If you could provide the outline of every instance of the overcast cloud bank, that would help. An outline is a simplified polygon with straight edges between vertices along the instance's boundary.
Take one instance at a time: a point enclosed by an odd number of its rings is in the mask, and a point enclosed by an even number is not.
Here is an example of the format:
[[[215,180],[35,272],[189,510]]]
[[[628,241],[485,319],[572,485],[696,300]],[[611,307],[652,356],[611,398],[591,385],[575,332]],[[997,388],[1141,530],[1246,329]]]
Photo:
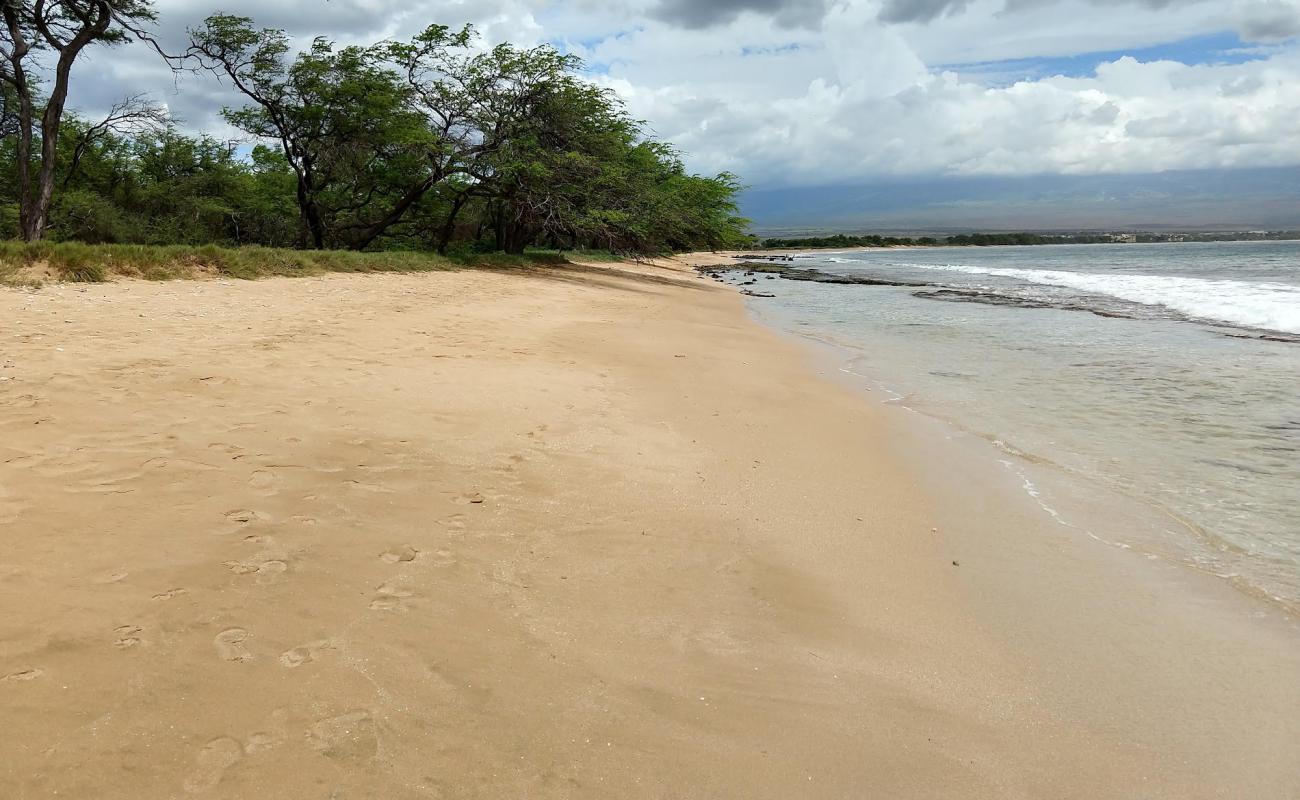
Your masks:
[[[396,0],[295,0],[273,3],[222,2],[222,11],[251,15],[262,25],[287,29],[305,44],[314,34],[357,43],[410,35],[431,21],[476,23],[487,41],[552,42],[585,58],[594,80],[618,91],[657,134],[681,146],[694,170],[732,170],[756,186],[806,185],[904,175],[989,175],[1142,173],[1166,170],[1300,165],[1300,46],[1300,0],[869,0],[721,0],[709,3],[680,0],[511,0],[400,2]],[[233,136],[220,120],[220,108],[239,99],[203,75],[175,77],[141,46],[98,51],[92,64],[79,64],[73,104],[93,114],[124,94],[150,90],[191,129]],[[1231,32],[1241,39],[1237,46],[1203,51],[1192,45],[1180,57],[1155,60],[1116,55],[1100,59],[1087,70],[1054,70],[1058,58],[1088,53],[1120,53]],[[185,30],[217,7],[202,0],[159,0],[163,40],[179,46]],[[1033,74],[1017,74],[1027,59],[1038,66]]]

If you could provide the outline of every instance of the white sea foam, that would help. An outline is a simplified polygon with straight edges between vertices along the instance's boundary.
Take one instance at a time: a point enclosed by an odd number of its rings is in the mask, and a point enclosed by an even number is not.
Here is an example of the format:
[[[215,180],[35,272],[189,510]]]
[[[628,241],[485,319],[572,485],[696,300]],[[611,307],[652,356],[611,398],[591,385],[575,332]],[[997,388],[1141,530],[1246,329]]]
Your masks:
[[[1279,283],[1132,274],[1103,274],[1063,271],[984,267],[957,264],[941,265],[909,264],[914,268],[1014,278],[1036,284],[1060,286],[1095,294],[1105,295],[1144,305],[1165,307],[1194,318],[1289,333],[1300,333],[1300,286]]]

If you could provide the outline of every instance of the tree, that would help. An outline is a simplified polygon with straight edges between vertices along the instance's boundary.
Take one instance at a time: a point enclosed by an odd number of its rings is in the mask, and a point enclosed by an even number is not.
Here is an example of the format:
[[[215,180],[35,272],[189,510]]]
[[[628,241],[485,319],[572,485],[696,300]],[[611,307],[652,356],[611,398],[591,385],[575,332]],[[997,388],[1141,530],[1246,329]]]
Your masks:
[[[77,172],[87,149],[111,134],[124,135],[138,135],[148,133],[159,133],[167,129],[175,122],[165,108],[151,103],[145,95],[133,95],[114,104],[103,120],[92,125],[84,126],[77,132],[70,163],[65,170],[62,184],[65,188]]]
[[[583,78],[581,61],[550,46],[522,49],[506,44],[483,50],[472,29],[432,25],[410,40],[344,48],[318,37],[303,53],[293,53],[283,31],[255,29],[249,18],[218,14],[190,33],[190,46],[179,57],[166,54],[143,26],[153,17],[142,0],[0,0],[4,24],[0,43],[0,225],[7,233],[21,217],[22,234],[99,242],[263,244],[273,246],[377,248],[499,249],[518,254],[529,246],[596,247],[637,255],[742,242],[745,222],[735,214],[736,178],[689,175],[672,146],[647,136],[642,124],[630,118],[616,95]],[[62,111],[71,65],[84,46],[129,38],[151,45],[172,67],[211,72],[243,94],[246,105],[222,110],[228,122],[265,143],[244,154],[231,143],[180,135],[164,111],[135,96],[118,104],[98,123]]]
[[[20,231],[26,241],[37,241],[45,236],[55,185],[59,141],[72,67],[86,47],[95,44],[115,45],[143,32],[143,27],[155,19],[149,0],[0,0],[0,17],[4,22],[0,34],[0,80],[11,89],[17,104],[16,160]],[[38,57],[45,52],[54,56],[53,77],[39,117],[39,157],[34,151],[38,105]]]
[[[365,248],[403,216],[408,209],[445,175],[429,151],[436,149],[423,117],[410,107],[410,89],[386,61],[387,47],[347,47],[337,50],[327,41],[317,38],[308,51],[288,60],[289,42],[282,30],[254,30],[250,18],[216,14],[207,19],[203,28],[192,30],[188,55],[203,68],[229,80],[253,105],[223,112],[231,124],[257,137],[276,140],[296,178],[296,192],[303,223],[302,245]]]

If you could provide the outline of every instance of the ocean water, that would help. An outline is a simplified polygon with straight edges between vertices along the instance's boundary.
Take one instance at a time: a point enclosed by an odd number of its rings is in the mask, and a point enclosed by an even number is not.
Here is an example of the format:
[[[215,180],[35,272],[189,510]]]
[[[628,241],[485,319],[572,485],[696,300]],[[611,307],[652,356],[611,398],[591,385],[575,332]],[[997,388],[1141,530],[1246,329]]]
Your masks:
[[[1243,588],[1300,611],[1300,242],[1261,242],[916,249],[804,254],[791,266],[923,285],[911,287],[826,284],[761,278],[754,288],[777,296],[751,300],[753,311],[770,324],[836,346],[844,371],[890,402],[939,419],[986,440],[1003,463],[1028,462],[1132,499],[1171,520],[1160,546],[1191,566],[1223,576]],[[1134,530],[1129,546],[1142,551],[1149,544]]]

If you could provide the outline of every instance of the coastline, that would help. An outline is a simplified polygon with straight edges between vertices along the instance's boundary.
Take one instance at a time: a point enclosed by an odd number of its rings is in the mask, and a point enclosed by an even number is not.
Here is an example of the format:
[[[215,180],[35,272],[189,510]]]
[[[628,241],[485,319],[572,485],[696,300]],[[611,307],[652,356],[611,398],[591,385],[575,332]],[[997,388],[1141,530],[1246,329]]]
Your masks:
[[[515,273],[465,272],[157,284],[131,282],[0,294],[12,331],[6,338],[0,523],[15,534],[0,567],[2,779],[22,796],[104,796],[496,796],[941,797],[1294,797],[1300,658],[1294,628],[1245,614],[1246,605],[1158,583],[1136,558],[1067,537],[1041,536],[1042,516],[991,481],[964,479],[941,436],[921,433],[811,367],[807,348],[752,321],[738,296],[683,269],[706,258],[692,255],[673,265],[608,265]]]

